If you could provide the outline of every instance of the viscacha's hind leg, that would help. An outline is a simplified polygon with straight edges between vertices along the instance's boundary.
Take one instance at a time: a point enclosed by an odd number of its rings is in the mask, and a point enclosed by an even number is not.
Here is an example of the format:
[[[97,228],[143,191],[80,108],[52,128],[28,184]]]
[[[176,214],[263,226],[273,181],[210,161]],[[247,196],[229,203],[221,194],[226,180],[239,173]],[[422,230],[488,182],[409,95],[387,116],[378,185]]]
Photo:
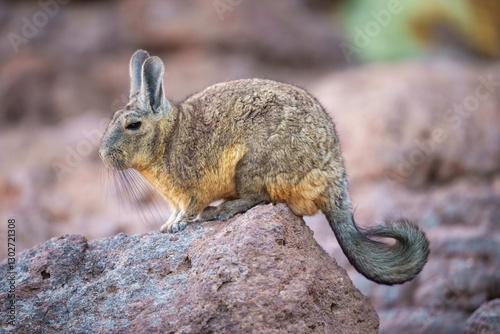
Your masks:
[[[209,206],[204,209],[200,215],[200,221],[221,220],[226,220],[231,218],[237,214],[245,212],[256,205],[268,203],[269,201],[264,197],[256,196],[254,197],[237,199],[224,202],[217,206]]]

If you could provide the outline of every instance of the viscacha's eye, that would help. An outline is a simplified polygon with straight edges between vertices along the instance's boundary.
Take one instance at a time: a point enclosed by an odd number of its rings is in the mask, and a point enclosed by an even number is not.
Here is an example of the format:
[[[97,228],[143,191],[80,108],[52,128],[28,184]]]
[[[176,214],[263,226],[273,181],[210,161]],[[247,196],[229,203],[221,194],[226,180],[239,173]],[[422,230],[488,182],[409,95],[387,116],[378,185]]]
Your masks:
[[[134,122],[136,123],[131,123],[126,126],[127,129],[132,130],[138,130],[141,126],[141,122]]]

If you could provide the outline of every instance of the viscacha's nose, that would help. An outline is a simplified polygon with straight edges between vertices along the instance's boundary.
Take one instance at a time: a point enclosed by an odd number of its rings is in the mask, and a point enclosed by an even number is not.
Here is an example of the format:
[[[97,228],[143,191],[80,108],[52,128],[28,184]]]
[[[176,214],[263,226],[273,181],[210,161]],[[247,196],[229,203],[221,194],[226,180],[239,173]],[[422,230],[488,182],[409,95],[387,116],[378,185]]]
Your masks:
[[[108,154],[108,150],[103,147],[102,146],[99,150],[99,156],[101,159],[105,159],[103,158]]]

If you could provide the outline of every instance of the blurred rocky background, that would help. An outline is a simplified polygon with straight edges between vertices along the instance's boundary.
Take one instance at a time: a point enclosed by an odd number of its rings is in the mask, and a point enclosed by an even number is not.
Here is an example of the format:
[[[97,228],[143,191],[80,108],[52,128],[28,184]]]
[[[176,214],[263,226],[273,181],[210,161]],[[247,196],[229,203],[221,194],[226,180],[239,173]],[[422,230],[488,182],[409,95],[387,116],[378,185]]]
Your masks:
[[[344,151],[356,220],[363,226],[404,215],[423,227],[432,243],[429,263],[413,282],[393,287],[378,286],[364,279],[350,267],[322,215],[307,219],[319,243],[348,271],[356,286],[371,299],[381,319],[381,333],[457,333],[467,324],[468,328],[488,328],[471,322],[498,316],[498,308],[484,307],[486,302],[500,298],[500,41],[500,3],[496,0],[419,1],[403,0],[372,1],[282,0],[209,0],[91,1],[61,0],[21,1],[0,1],[0,182],[0,258],[7,257],[7,219],[16,218],[16,249],[18,253],[63,233],[81,234],[92,239],[123,233],[139,233],[159,228],[169,214],[167,205],[150,190],[132,184],[128,188],[103,168],[96,154],[101,134],[113,112],[128,102],[128,62],[134,50],[143,49],[161,57],[166,65],[165,91],[175,102],[214,83],[235,78],[260,77],[289,82],[304,87],[320,99],[336,123]]]

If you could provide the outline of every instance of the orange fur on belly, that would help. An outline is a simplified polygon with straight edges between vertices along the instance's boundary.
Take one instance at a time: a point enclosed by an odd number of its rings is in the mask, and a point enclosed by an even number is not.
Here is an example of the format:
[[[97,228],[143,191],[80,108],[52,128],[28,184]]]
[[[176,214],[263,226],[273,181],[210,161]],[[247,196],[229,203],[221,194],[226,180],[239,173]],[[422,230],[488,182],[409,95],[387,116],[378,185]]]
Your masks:
[[[203,203],[206,203],[205,206],[216,200],[222,199],[233,198],[237,197],[237,193],[235,180],[236,168],[237,163],[241,160],[247,151],[247,147],[243,145],[234,145],[224,150],[216,167],[205,170],[199,186],[197,190],[198,200]]]
[[[289,206],[295,214],[302,216],[307,216],[314,215],[323,205],[325,201],[323,194],[327,185],[327,179],[324,173],[318,169],[314,169],[304,177],[300,179],[292,177],[288,174],[280,174],[267,182],[267,190],[273,203],[285,202]]]

